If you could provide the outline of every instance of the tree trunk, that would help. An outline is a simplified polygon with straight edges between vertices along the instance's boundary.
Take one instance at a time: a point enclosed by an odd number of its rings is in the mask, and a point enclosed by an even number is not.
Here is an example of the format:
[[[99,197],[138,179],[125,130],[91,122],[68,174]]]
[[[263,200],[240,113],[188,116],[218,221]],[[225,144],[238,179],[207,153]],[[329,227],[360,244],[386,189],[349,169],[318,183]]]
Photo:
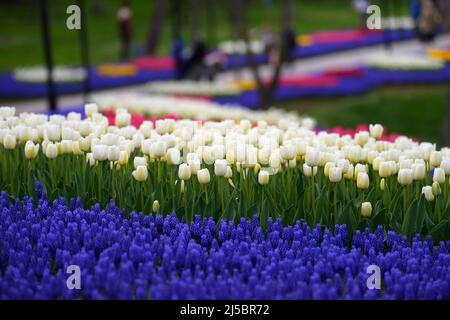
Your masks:
[[[201,0],[191,0],[191,39],[192,43],[199,39],[200,35],[200,31],[201,11]]]
[[[155,53],[161,37],[165,15],[166,7],[166,0],[154,0],[153,10],[153,14],[151,16],[150,24],[147,43],[145,49],[145,53],[148,55],[154,55]]]

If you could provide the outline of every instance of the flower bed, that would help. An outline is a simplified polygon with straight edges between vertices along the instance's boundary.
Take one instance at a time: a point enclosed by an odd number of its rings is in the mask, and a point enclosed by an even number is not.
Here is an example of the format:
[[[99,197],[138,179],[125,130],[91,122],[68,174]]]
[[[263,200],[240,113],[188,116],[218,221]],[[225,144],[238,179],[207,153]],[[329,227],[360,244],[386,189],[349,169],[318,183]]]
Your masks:
[[[155,81],[151,82],[146,86],[146,90],[151,93],[156,94],[179,95],[206,96],[230,96],[237,95],[241,93],[240,87],[232,83],[221,83],[206,81],[189,81]]]
[[[260,120],[253,126],[249,120],[219,122],[165,119],[154,122],[146,121],[137,128],[130,126],[131,116],[125,109],[117,109],[114,126],[110,126],[107,118],[97,112],[97,105],[86,105],[87,120],[80,120],[80,114],[72,113],[66,117],[25,114],[15,117],[12,109],[0,108],[2,118],[0,136],[3,147],[0,157],[0,188],[17,197],[32,196],[35,182],[40,181],[51,199],[81,197],[86,206],[98,203],[104,208],[112,198],[119,207],[130,211],[173,213],[190,223],[196,214],[207,217],[213,217],[215,221],[248,219],[257,214],[265,231],[269,217],[280,218],[286,226],[300,220],[314,226],[319,223],[328,227],[345,223],[350,233],[367,228],[373,231],[380,225],[411,238],[417,233],[431,236],[436,240],[448,240],[450,235],[448,190],[450,170],[450,148],[437,149],[435,145],[424,142],[420,143],[405,137],[399,137],[393,142],[382,141],[383,126],[371,125],[368,131],[357,132],[353,137],[312,131],[301,126],[301,122],[281,119],[276,126]]]
[[[332,233],[319,227],[312,229],[305,224],[298,222],[292,226],[283,227],[279,219],[275,224],[269,220],[266,237],[256,217],[251,220],[241,219],[238,225],[223,221],[217,225],[214,220],[196,217],[189,226],[172,215],[165,217],[132,213],[128,218],[112,203],[104,211],[99,204],[85,210],[79,200],[72,199],[67,206],[65,198],[49,202],[38,184],[36,204],[29,198],[11,202],[4,191],[0,196],[0,299],[192,299],[450,299],[450,242],[434,244],[430,238],[423,242],[416,237],[410,246],[406,238],[379,228],[374,234],[368,231],[358,232],[351,238],[345,225],[336,225]],[[368,277],[367,267],[372,264],[379,265],[382,271],[383,286],[381,290],[369,290],[366,283]],[[68,290],[66,284],[68,265],[80,266],[83,284],[81,290]]]
[[[32,83],[45,83],[47,80],[47,68],[38,66],[37,67],[19,68],[14,70],[12,75],[15,80],[19,82]],[[53,80],[58,83],[77,82],[83,81],[86,77],[86,73],[84,69],[77,67],[77,68],[61,66],[56,66],[53,70]]]

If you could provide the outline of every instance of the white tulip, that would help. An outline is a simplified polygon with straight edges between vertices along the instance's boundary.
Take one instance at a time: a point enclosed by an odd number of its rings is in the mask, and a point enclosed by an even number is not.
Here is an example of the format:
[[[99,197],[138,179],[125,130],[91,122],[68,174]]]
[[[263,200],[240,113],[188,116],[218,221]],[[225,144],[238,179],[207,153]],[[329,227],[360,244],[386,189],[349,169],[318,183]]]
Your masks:
[[[181,161],[180,150],[176,148],[171,148],[167,150],[167,154],[166,156],[168,164],[173,165],[178,165],[180,162]]]
[[[136,180],[140,182],[146,181],[148,177],[148,170],[146,166],[138,166],[132,173],[132,175],[135,179]]]
[[[208,184],[210,181],[210,174],[207,168],[203,168],[205,169],[198,170],[197,173],[198,182],[201,184]]]
[[[227,172],[227,166],[228,164],[226,160],[218,159],[216,159],[214,165],[214,172],[216,176],[225,176],[225,175]]]
[[[184,163],[179,166],[178,175],[179,179],[182,180],[189,180],[191,176],[191,170],[188,164]]]
[[[107,160],[108,156],[108,147],[105,145],[95,145],[92,149],[93,156],[95,160],[99,161],[103,161]]]
[[[108,153],[107,157],[109,161],[118,161],[120,158],[120,148],[117,146],[109,146],[108,149]]]
[[[39,148],[39,144],[35,145],[32,141],[28,141],[25,145],[25,155],[27,159],[33,159],[37,156]]]

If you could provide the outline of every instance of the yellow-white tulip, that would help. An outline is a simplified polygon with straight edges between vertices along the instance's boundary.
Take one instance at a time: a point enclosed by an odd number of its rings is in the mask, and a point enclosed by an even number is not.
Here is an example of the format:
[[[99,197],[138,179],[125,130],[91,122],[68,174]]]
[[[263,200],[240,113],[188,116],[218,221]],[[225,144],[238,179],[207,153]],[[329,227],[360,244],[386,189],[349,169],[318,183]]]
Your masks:
[[[372,212],[372,206],[370,202],[363,202],[361,206],[361,216],[365,218],[369,218],[371,216]]]
[[[148,170],[146,166],[139,165],[132,173],[132,174],[135,179],[136,180],[140,182],[147,180],[148,176]]]
[[[425,196],[426,200],[430,202],[434,200],[434,195],[433,190],[431,186],[424,186],[422,189],[422,194]]]
[[[357,187],[360,189],[367,189],[369,186],[369,176],[364,172],[360,172],[357,177]]]
[[[398,183],[404,186],[411,184],[413,180],[413,173],[412,169],[400,169],[397,177]]]
[[[11,150],[15,148],[17,143],[16,140],[16,135],[6,134],[3,139],[3,145],[5,149],[7,149]]]
[[[384,129],[382,125],[378,124],[373,124],[375,125],[370,124],[369,126],[369,130],[370,134],[373,138],[377,139],[381,138]]]
[[[158,200],[154,200],[153,204],[152,205],[152,209],[153,213],[158,213],[160,208],[160,204],[159,204]]]
[[[434,170],[433,177],[433,181],[438,183],[440,184],[444,184],[445,182],[445,171],[441,168],[435,168]]]
[[[342,169],[339,167],[331,167],[329,173],[329,177],[330,181],[334,183],[338,182],[342,180]]]
[[[39,144],[35,145],[32,141],[28,141],[25,145],[25,155],[27,159],[33,159],[37,156],[39,148]]]
[[[430,159],[429,159],[431,167],[439,167],[441,163],[442,159],[442,157],[441,152],[437,151],[432,151],[430,154]]]
[[[88,103],[90,104],[85,104],[85,113],[87,117],[91,117],[92,115],[97,113],[98,112],[98,108],[97,104],[93,103]]]
[[[45,154],[47,158],[52,159],[56,158],[58,155],[58,150],[57,145],[52,143],[48,143],[46,147]]]
[[[416,163],[412,164],[413,175],[413,179],[416,180],[421,180],[425,178],[426,172],[425,164],[421,163]]]
[[[179,179],[184,180],[189,180],[191,176],[191,170],[188,164],[184,163],[179,166],[178,175]]]
[[[264,170],[260,170],[258,176],[258,183],[261,185],[267,185],[269,182],[269,178],[270,176],[268,171]]]
[[[129,153],[126,151],[120,151],[119,157],[118,164],[122,166],[122,165],[126,165],[128,163],[129,157]],[[135,167],[136,169],[136,166]]]

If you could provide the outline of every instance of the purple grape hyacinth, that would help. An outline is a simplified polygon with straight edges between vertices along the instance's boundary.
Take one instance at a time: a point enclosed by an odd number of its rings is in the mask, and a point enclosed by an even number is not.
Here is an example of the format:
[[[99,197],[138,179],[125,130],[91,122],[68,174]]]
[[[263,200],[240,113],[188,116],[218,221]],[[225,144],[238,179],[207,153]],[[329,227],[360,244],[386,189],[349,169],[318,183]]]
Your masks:
[[[334,233],[319,226],[313,229],[300,222],[292,226],[282,226],[280,221],[269,221],[267,235],[262,230],[256,217],[251,220],[241,220],[239,224],[223,221],[216,225],[213,219],[202,219],[197,216],[190,226],[173,215],[165,217],[131,213],[129,218],[112,203],[104,211],[98,204],[85,210],[79,200],[72,199],[68,206],[64,197],[49,203],[45,193],[38,189],[37,203],[30,198],[10,200],[4,192],[0,195],[0,299],[450,299],[450,241],[434,244],[430,237],[423,242],[417,235],[410,245],[406,237],[378,228],[377,232],[358,232],[350,239],[345,225],[335,225]],[[68,290],[66,282],[69,275],[66,270],[69,265],[78,265],[81,271],[81,289]],[[381,268],[381,290],[367,288],[367,267],[374,264]]]

